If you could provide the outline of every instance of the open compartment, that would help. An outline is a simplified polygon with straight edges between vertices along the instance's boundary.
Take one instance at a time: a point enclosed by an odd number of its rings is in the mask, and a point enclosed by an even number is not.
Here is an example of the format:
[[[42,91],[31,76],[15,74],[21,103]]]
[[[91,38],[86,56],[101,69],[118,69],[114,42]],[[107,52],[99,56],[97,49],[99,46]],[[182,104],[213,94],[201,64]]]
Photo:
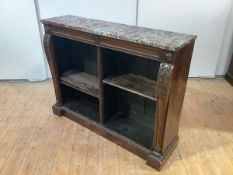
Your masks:
[[[107,117],[104,123],[104,126],[124,136],[149,149],[151,149],[153,144],[154,126],[156,107],[156,102],[154,101],[127,91],[125,91],[119,88],[106,84],[104,85],[105,95],[105,112]]]
[[[63,106],[72,111],[82,115],[83,116],[93,121],[98,122],[99,122],[100,118],[99,117],[99,99],[82,92],[63,84],[61,84],[61,91],[64,103]]]
[[[156,84],[157,76],[160,64],[160,62],[152,59],[145,58],[116,51],[109,49],[102,49],[103,68],[103,72],[104,82],[105,83],[136,94],[141,96],[156,101]]]
[[[69,39],[56,36],[53,36],[53,40],[55,55],[56,62],[59,75],[61,83],[71,87],[98,98],[99,96],[99,92],[97,66],[97,50],[96,46],[84,43]]]

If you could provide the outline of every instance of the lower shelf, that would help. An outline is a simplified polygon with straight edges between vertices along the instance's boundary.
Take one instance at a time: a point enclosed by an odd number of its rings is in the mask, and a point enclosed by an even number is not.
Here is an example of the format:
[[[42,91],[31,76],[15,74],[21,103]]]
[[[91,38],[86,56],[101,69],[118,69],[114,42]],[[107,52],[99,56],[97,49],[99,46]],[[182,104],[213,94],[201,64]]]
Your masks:
[[[65,107],[77,113],[82,115],[91,120],[97,122],[99,122],[99,117],[100,119],[99,112],[99,108],[98,99],[91,99],[87,97],[78,96],[80,97],[75,96],[77,97],[70,98],[65,101],[64,106]]]
[[[148,149],[152,149],[153,143],[154,127],[156,107],[156,103],[154,101],[127,91],[125,91],[119,88],[108,85],[104,85],[105,95],[104,97],[105,101],[106,114],[105,117],[104,126],[113,131],[118,133],[123,136],[132,140]]]
[[[93,121],[93,120],[87,118],[80,114],[75,112],[66,106],[58,106],[54,105],[53,109],[55,114],[59,114],[59,113],[89,129],[95,132],[109,140],[119,145],[135,154],[144,159],[145,159],[147,164],[152,167],[158,170],[160,170],[162,166],[163,166],[165,162],[177,145],[178,141],[178,136],[174,139],[167,149],[162,155],[158,151],[156,155],[156,150],[152,150],[138,144],[130,139],[128,139],[117,133],[98,123],[94,122]]]
[[[152,149],[153,141],[153,120],[152,120],[149,118],[144,117],[142,120],[142,118],[137,116],[138,115],[132,115],[125,114],[122,112],[118,112],[108,120],[105,122],[104,126],[124,136],[149,149]],[[142,121],[143,119],[143,123]]]

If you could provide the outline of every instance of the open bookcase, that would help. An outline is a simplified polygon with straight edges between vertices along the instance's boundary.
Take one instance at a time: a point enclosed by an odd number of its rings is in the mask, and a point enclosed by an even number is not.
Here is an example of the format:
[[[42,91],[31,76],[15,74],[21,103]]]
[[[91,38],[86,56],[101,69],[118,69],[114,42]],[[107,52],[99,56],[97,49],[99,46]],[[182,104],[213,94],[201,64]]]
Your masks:
[[[132,55],[126,53],[103,48],[61,37],[54,36],[53,39],[55,55],[55,59],[60,80],[60,88],[64,107],[85,117],[90,120],[101,124],[107,128],[124,136],[149,149],[153,148],[154,120],[156,109],[156,79],[160,64],[159,61],[149,59],[138,56]],[[98,60],[97,48],[101,54]]]
[[[177,144],[178,140],[178,135],[179,121],[185,90],[195,37],[195,36],[155,30],[130,26],[103,21],[71,16],[64,16],[41,21],[45,24],[44,47],[52,75],[56,97],[56,103],[53,107],[53,111],[56,115],[65,116],[88,128],[141,157],[146,160],[147,164],[159,170],[163,165]]]

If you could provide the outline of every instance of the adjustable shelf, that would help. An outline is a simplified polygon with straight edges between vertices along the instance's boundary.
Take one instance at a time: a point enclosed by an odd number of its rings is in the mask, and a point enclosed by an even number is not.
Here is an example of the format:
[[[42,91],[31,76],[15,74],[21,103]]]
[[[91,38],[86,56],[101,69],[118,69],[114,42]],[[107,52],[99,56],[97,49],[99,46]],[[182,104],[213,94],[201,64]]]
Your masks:
[[[104,82],[105,83],[119,88],[130,92],[152,100],[156,101],[156,81],[151,80],[142,76],[133,74],[125,74],[123,75],[122,75],[114,77],[110,77],[103,80]]]
[[[53,107],[53,111],[56,115],[65,116],[88,128],[146,160],[148,165],[160,170],[169,156],[175,148],[178,142],[178,138],[179,120],[182,107],[195,38],[195,36],[145,28],[141,27],[125,25],[98,20],[72,16],[63,16],[49,19],[42,21],[45,27],[44,44],[45,51],[52,74],[56,98],[56,103]]]
[[[99,88],[98,79],[97,77],[92,75],[85,72],[80,71],[76,69],[72,69],[74,70],[70,70],[64,73],[63,74],[60,78],[61,83],[88,94],[93,96],[97,98],[99,98]]]

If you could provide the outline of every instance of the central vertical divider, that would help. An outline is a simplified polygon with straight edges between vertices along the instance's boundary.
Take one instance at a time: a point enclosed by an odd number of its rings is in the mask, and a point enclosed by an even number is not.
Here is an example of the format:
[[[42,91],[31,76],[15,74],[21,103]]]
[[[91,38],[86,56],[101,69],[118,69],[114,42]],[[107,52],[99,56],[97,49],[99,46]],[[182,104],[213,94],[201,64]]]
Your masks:
[[[104,94],[103,77],[103,66],[102,55],[102,51],[100,47],[98,45],[97,48],[97,61],[98,71],[98,75],[99,91],[99,105],[100,119],[100,123],[103,124],[104,120],[105,116],[104,118]]]

